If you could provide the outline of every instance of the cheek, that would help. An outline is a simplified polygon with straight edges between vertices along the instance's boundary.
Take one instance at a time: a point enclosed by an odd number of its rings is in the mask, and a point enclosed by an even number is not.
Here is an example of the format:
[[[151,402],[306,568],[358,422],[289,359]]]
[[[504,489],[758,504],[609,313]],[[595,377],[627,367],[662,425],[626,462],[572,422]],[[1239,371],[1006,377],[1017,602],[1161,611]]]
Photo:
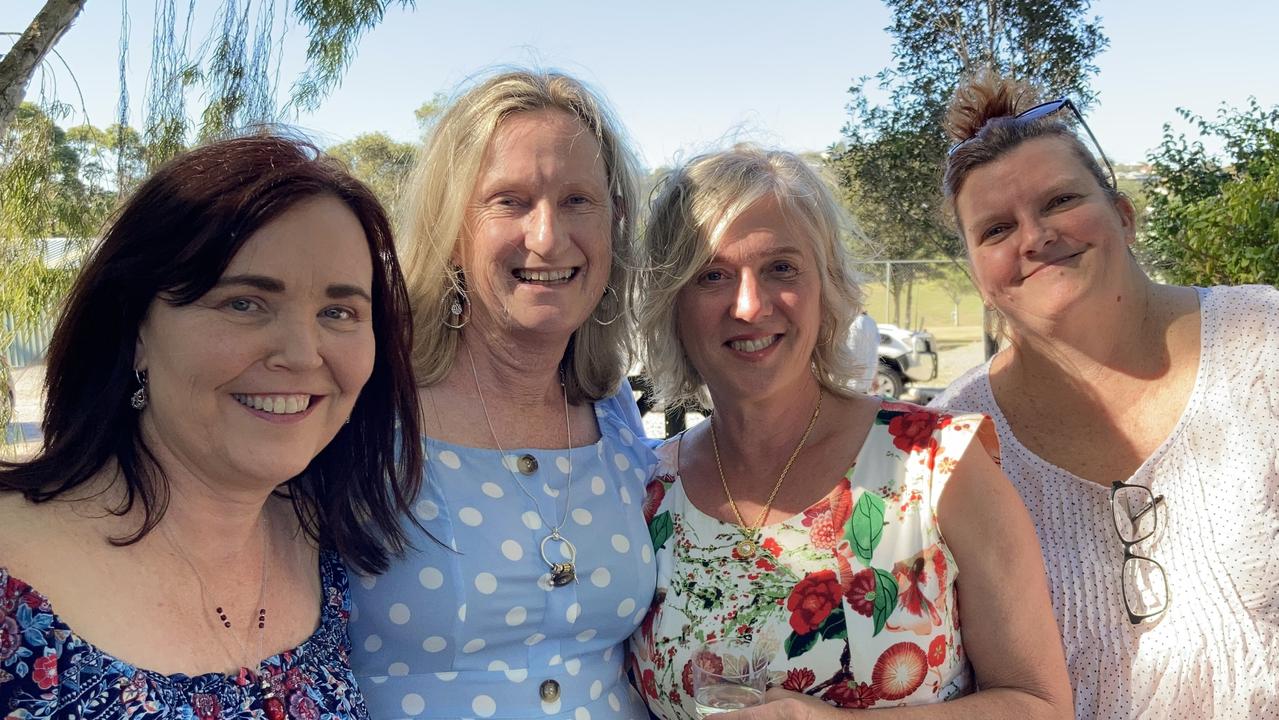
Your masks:
[[[357,395],[367,382],[373,371],[377,349],[375,338],[371,326],[343,340],[330,356],[335,379],[344,394]]]

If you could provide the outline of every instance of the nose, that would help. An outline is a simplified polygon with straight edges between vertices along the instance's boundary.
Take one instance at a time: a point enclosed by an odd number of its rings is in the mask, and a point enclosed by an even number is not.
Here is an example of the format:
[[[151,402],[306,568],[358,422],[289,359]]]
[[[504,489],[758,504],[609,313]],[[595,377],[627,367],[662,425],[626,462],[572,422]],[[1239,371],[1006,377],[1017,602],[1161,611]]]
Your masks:
[[[271,347],[266,364],[269,369],[297,371],[314,369],[322,365],[323,361],[320,350],[319,328],[315,317],[303,317],[299,318],[281,318],[274,323],[271,329]]]
[[[528,216],[525,237],[525,243],[529,250],[544,258],[554,255],[559,245],[567,239],[567,229],[563,220],[557,213],[557,209],[551,201],[543,201],[536,204]]]
[[[1057,240],[1057,232],[1040,218],[1033,218],[1021,223],[1023,231],[1022,254],[1027,257],[1033,257]]]
[[[766,316],[771,309],[771,305],[760,285],[759,279],[754,273],[746,272],[740,275],[732,309],[732,317],[747,322],[754,322],[759,319]]]

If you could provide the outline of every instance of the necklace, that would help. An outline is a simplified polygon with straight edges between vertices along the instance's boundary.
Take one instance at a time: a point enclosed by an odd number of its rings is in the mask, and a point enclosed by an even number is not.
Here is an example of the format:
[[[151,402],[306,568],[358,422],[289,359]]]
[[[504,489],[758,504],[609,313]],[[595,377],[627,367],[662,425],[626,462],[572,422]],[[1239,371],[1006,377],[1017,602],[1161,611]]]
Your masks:
[[[738,529],[744,538],[735,544],[736,553],[743,559],[751,559],[758,551],[757,534],[766,521],[772,505],[789,471],[805,444],[819,416],[822,398],[822,393],[820,389],[814,412],[800,440],[782,470],[754,524],[749,526],[745,522],[732,496],[722,468],[715,429],[714,415],[710,422],[713,450],[717,468],[727,500],[737,520]]]
[[[542,539],[539,545],[539,551],[543,561],[549,566],[550,582],[557,587],[561,587],[577,580],[575,571],[576,549],[572,542],[562,535],[561,531],[566,523],[571,505],[570,496],[573,478],[571,460],[567,473],[568,477],[565,491],[565,505],[557,524],[550,522],[542,512],[540,505],[534,495],[530,493],[511,468],[507,454],[497,437],[479,381],[475,363],[471,349],[465,345],[482,410],[492,438],[501,455],[501,462],[524,495],[529,498],[535,510],[546,527],[550,528],[550,533]],[[572,446],[571,427],[566,392],[562,379],[560,385],[563,400],[566,428],[567,448],[571,450]],[[548,543],[556,543],[562,545],[562,549],[567,551],[568,558],[567,562],[556,562],[551,560],[547,552]]]
[[[266,611],[264,602],[267,583],[270,529],[263,514],[263,544],[259,593],[255,605],[258,609],[256,614],[257,630],[254,654],[250,654],[244,638],[236,632],[222,605],[213,602],[202,574],[182,547],[174,539],[167,525],[160,523],[161,532],[170,546],[189,568],[199,584],[202,602],[207,606],[212,606],[220,624],[229,632],[242,653],[238,662],[219,637],[219,643],[233,664],[246,669],[254,657],[260,657],[266,621]],[[283,702],[276,695],[259,661],[256,674],[266,716],[270,720],[282,720],[285,716]]]

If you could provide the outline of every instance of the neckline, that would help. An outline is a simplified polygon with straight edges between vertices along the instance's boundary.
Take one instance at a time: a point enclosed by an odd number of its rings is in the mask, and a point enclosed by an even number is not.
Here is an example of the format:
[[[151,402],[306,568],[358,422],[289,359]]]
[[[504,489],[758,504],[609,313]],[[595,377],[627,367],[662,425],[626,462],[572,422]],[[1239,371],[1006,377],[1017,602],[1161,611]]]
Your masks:
[[[582,445],[565,448],[545,448],[518,446],[501,449],[467,445],[438,438],[422,433],[421,437],[424,444],[431,444],[453,450],[480,453],[492,453],[496,455],[517,456],[521,454],[544,453],[556,453],[579,454],[589,450],[601,450],[606,437],[604,425],[607,413],[602,407],[598,400],[592,403],[598,437],[596,441]]]
[[[317,627],[298,645],[262,659],[257,663],[257,668],[278,667],[277,674],[285,672],[298,665],[303,659],[324,653],[337,646],[345,632],[333,632],[333,625],[341,620],[337,610],[330,601],[330,589],[336,587],[345,595],[345,584],[342,580],[343,567],[335,551],[320,549],[317,567],[321,576],[320,615]],[[251,668],[240,668],[238,672],[231,674],[213,671],[192,675],[181,673],[167,674],[131,663],[103,649],[80,635],[63,620],[46,596],[32,585],[10,574],[7,568],[0,566],[0,573],[9,580],[20,584],[42,600],[52,618],[49,630],[59,626],[67,629],[68,636],[63,643],[77,642],[84,651],[94,653],[108,665],[126,667],[147,677],[153,685],[164,687],[202,684],[208,682],[221,682],[246,692],[256,692],[256,683],[242,684],[237,680],[242,671],[257,672]]]
[[[698,515],[726,527],[732,527],[736,532],[739,527],[735,522],[721,520],[697,507],[684,490],[684,480],[678,466],[678,455],[685,430],[667,441],[667,444],[674,444],[674,456],[673,465],[662,459],[662,466],[668,468],[675,481],[674,485],[684,500],[684,504]],[[776,528],[802,520],[807,512],[829,498],[836,489],[839,481],[836,482],[826,493],[808,506],[780,520],[767,523],[757,528],[755,532],[762,532],[771,528]],[[870,444],[870,440],[880,427],[887,428],[876,423],[872,425],[851,465],[839,476],[839,480],[848,480],[851,484],[854,474]],[[880,403],[881,411],[884,403]],[[657,474],[661,474],[660,466]]]
[[[1188,426],[1191,418],[1198,411],[1206,383],[1207,354],[1210,345],[1208,315],[1211,292],[1209,288],[1195,287],[1199,306],[1199,358],[1194,382],[1176,423],[1163,440],[1123,482],[1132,482],[1144,475],[1166,455]],[[981,367],[981,393],[1006,430],[1013,450],[1045,469],[1064,475],[1077,482],[1094,488],[1099,492],[1109,492],[1110,484],[1103,484],[1080,476],[1045,459],[1025,446],[1016,435],[1015,430],[1008,421],[995,396],[990,378],[990,369],[994,356]],[[1149,487],[1153,486],[1153,480],[1145,485]]]

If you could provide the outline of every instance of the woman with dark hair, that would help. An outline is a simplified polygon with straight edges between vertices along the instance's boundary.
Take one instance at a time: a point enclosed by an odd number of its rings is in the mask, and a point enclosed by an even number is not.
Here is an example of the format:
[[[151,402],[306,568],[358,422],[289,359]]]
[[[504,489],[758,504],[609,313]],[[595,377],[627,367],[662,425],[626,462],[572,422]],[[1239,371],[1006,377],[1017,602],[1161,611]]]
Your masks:
[[[9,717],[331,717],[368,717],[346,661],[348,602],[343,561],[375,573],[406,546],[400,519],[421,470],[406,294],[384,213],[369,190],[308,144],[273,135],[218,141],[166,164],[127,201],[79,276],[55,329],[47,364],[44,446],[32,461],[0,464],[0,712]]]
[[[1042,548],[1056,619],[1063,634],[1078,718],[1173,717],[1252,718],[1279,717],[1279,565],[1273,552],[1279,524],[1279,292],[1267,286],[1194,288],[1159,284],[1146,275],[1131,252],[1137,221],[1132,203],[1118,191],[1103,155],[1100,163],[1083,139],[1092,137],[1079,113],[1067,99],[1038,104],[1033,88],[988,74],[962,84],[947,118],[956,144],[948,158],[943,190],[968,253],[976,286],[1009,330],[1007,348],[953,383],[934,404],[984,413],[994,419],[1003,449],[1002,466],[1030,511]]]

